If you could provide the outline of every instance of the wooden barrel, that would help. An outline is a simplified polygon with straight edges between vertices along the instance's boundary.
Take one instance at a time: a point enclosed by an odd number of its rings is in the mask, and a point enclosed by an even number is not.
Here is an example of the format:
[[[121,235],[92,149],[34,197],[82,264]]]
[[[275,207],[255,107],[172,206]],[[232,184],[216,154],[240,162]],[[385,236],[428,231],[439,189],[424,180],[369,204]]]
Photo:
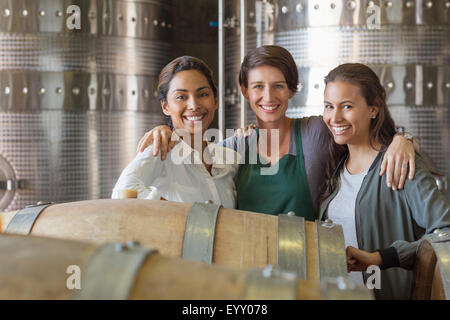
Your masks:
[[[301,272],[297,272],[302,279],[316,280],[347,275],[345,249],[342,227],[331,222],[317,222],[304,221],[298,217],[289,217],[285,215],[276,216],[231,209],[219,208],[213,230],[200,231],[212,237],[214,246],[211,250],[212,263],[244,269],[252,267],[263,268],[269,264],[281,266],[283,270],[294,272],[295,259],[304,261]],[[30,234],[60,238],[93,241],[97,243],[133,240],[139,241],[142,245],[158,249],[164,255],[179,257],[185,257],[187,243],[192,237],[186,236],[187,230],[196,229],[188,224],[195,220],[192,213],[193,204],[176,202],[130,199],[101,199],[49,205],[41,212],[32,227]],[[16,218],[14,212],[2,215],[2,230],[9,229],[8,222]],[[198,242],[191,241],[191,247],[197,248],[201,246]],[[285,220],[294,219],[294,223]]]
[[[162,256],[156,252],[148,253],[148,249],[133,244],[125,246],[98,245],[87,242],[21,235],[3,234],[0,238],[0,255],[6,258],[0,259],[0,299],[70,299],[74,298],[89,299],[187,299],[191,300],[204,299],[274,299],[287,298],[282,292],[287,292],[297,299],[323,299],[327,294],[317,281],[301,280],[296,278],[270,277],[261,276],[262,282],[269,280],[265,287],[257,288],[261,281],[256,278],[254,273],[223,266],[211,265],[203,263]],[[79,268],[78,274],[81,279],[78,289],[73,279],[75,267]],[[344,289],[340,298],[346,298]],[[260,296],[261,290],[267,295]],[[285,282],[280,284],[280,278]],[[147,250],[144,255],[142,250]]]
[[[416,260],[414,268],[414,282],[412,298],[418,300],[450,300],[450,230],[435,230],[433,234],[425,236],[421,242],[417,251]]]

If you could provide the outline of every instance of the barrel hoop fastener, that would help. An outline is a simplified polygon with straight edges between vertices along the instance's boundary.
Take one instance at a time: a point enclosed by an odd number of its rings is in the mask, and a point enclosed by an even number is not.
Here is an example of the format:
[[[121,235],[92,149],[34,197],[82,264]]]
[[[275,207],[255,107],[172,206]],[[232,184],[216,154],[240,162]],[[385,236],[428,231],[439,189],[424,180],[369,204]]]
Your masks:
[[[277,244],[277,262],[278,268],[283,271],[296,273],[299,279],[306,279],[307,272],[306,255],[306,240],[305,221],[303,217],[297,217],[293,212],[286,214],[278,214],[278,221]]]
[[[142,265],[149,255],[158,251],[150,248],[141,247],[137,242],[129,241],[127,244],[119,243],[106,244],[102,246],[90,257],[84,270],[82,270],[81,284],[81,288],[75,291],[73,295],[73,299],[78,300],[122,300],[129,299],[132,289],[135,283],[136,277]]]
[[[37,219],[44,209],[53,204],[53,202],[39,202],[35,205],[27,206],[16,213],[6,228],[5,233],[11,233],[27,235],[30,233]]]
[[[203,262],[211,264],[212,263],[213,255],[215,232],[217,217],[221,207],[221,205],[216,205],[210,202],[204,203],[195,202],[191,207],[187,218],[184,236],[182,252],[182,258],[185,259]]]

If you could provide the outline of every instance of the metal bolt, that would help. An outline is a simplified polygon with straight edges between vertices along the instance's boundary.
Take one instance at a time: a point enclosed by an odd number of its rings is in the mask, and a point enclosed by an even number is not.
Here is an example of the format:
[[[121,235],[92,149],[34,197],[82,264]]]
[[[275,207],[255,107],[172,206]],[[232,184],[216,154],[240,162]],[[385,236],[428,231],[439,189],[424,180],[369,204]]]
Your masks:
[[[433,83],[432,82],[428,82],[427,84],[427,88],[430,89],[434,88],[433,87]]]
[[[114,250],[118,252],[120,252],[125,250],[128,248],[122,243],[115,243],[114,246]]]
[[[9,87],[7,87],[9,86],[5,87],[4,91],[6,95],[9,95],[11,91]]]
[[[405,4],[407,8],[412,8],[414,6],[414,2],[412,1],[407,1],[406,4]]]
[[[272,265],[267,265],[262,271],[262,273],[263,277],[267,278],[272,277],[275,273],[275,271]]]
[[[302,4],[297,4],[296,9],[297,12],[299,12],[303,11],[304,8]]]
[[[8,17],[10,16],[11,12],[10,10],[6,8],[6,9],[3,10],[3,16]]]
[[[433,3],[432,1],[431,1],[427,1],[426,3],[426,7],[430,9],[431,7],[432,9]]]
[[[290,213],[289,211],[287,215],[290,216],[295,216],[296,215],[294,211],[290,211]]]
[[[72,93],[75,95],[79,95],[80,91],[81,90],[77,87],[75,87],[72,89]]]
[[[351,0],[353,1],[348,1],[346,5],[347,5],[347,8],[352,10],[356,8],[356,4],[355,1]]]
[[[46,90],[46,89],[42,87],[41,89],[40,87],[39,94],[41,95],[45,94]]]

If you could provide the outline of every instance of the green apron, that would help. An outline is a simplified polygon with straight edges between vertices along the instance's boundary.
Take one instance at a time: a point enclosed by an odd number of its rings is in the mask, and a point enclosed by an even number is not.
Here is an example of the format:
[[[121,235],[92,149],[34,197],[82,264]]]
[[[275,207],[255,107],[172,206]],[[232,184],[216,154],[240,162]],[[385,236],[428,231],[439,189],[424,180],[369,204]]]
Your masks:
[[[256,164],[249,164],[249,147],[246,148],[244,164],[240,164],[236,180],[237,194],[237,206],[239,210],[258,212],[275,215],[292,211],[297,215],[313,221],[317,218],[314,209],[307,179],[302,148],[301,131],[301,124],[300,119],[295,119],[295,128],[296,156],[288,154],[284,155],[279,161],[279,165],[278,172],[274,175],[261,175],[261,168],[270,167],[270,164],[261,164],[258,154]],[[256,139],[260,137],[258,128]]]

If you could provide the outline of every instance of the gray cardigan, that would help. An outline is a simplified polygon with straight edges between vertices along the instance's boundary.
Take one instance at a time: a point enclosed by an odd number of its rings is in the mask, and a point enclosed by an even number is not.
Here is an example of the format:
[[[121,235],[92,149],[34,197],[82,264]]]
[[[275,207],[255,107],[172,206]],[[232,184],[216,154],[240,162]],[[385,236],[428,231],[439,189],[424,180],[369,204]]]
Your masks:
[[[450,207],[444,196],[438,189],[434,179],[421,158],[416,155],[416,171],[414,180],[406,180],[403,190],[394,191],[386,186],[386,174],[381,177],[379,175],[383,155],[381,151],[374,161],[363,181],[356,199],[355,214],[357,239],[359,248],[365,251],[372,252],[379,250],[383,260],[381,275],[381,289],[375,289],[375,295],[377,299],[410,299],[413,285],[413,269],[417,248],[423,235],[431,233],[437,228],[450,228]],[[334,174],[332,180],[333,193],[321,203],[319,219],[324,220],[327,215],[327,209],[330,202],[336,195],[339,190],[340,178],[340,172],[345,161],[345,157],[339,165]],[[365,282],[370,275],[363,272],[363,277]]]

